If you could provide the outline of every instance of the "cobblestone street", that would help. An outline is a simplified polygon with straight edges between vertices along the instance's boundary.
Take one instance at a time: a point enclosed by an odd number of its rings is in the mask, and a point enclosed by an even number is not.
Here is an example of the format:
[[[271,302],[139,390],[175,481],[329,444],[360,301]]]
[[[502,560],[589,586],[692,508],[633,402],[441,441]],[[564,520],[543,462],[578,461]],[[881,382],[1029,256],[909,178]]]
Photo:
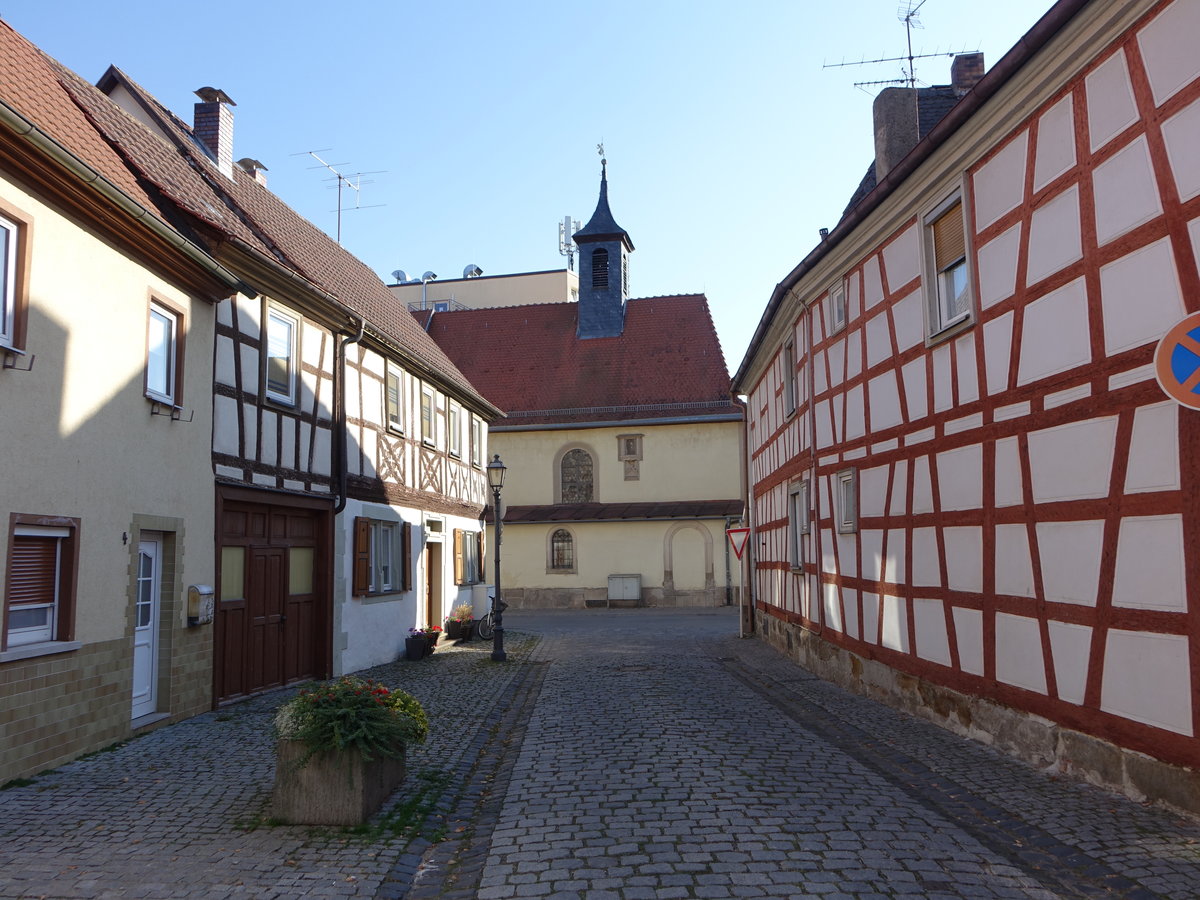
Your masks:
[[[370,673],[417,695],[431,712],[432,739],[410,754],[410,780],[372,826],[355,832],[271,825],[267,806],[273,770],[269,725],[272,710],[290,694],[282,691],[173,726],[0,792],[0,897],[252,897],[649,898],[798,897],[857,898],[1194,898],[1200,896],[1200,824],[1043,773],[817,680],[756,641],[736,638],[737,616],[724,609],[515,613],[508,615],[510,663],[496,666],[483,643],[447,649],[420,663],[395,663]]]

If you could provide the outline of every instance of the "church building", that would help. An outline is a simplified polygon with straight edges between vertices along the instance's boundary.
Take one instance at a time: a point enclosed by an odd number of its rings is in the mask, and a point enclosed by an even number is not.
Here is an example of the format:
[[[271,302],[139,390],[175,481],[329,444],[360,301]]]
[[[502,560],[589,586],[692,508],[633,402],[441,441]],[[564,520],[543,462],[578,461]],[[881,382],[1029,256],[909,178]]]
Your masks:
[[[508,415],[489,426],[491,448],[508,467],[503,497],[502,595],[514,607],[541,607],[717,605],[737,602],[737,564],[727,552],[724,529],[743,515],[740,467],[742,408],[731,399],[726,365],[705,298],[699,294],[629,298],[629,260],[635,244],[610,211],[605,163],[595,213],[574,238],[581,262],[578,301],[415,313],[430,335],[480,392]]]

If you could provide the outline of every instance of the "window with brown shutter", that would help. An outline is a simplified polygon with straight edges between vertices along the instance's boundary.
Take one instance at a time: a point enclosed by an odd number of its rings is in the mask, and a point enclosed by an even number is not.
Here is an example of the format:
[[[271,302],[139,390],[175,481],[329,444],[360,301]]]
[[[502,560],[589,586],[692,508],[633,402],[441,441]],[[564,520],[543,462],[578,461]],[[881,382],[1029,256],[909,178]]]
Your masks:
[[[464,584],[466,580],[463,549],[464,539],[464,532],[460,529],[455,529],[453,534],[454,546],[454,573],[455,583],[459,585]]]
[[[76,571],[78,560],[78,519],[11,514],[0,650],[18,646],[71,640],[73,635]]]
[[[371,581],[371,536],[370,519],[365,517],[355,517],[354,522],[354,540],[353,583],[352,592],[354,596],[362,596],[370,593]]]
[[[927,272],[930,321],[930,332],[935,333],[965,319],[970,313],[964,208],[960,197],[956,196],[946,201],[925,220],[927,265],[932,264],[932,271]]]
[[[412,556],[412,540],[411,531],[412,527],[410,523],[404,522],[401,527],[401,586],[403,591],[412,590],[412,573],[413,569]]]

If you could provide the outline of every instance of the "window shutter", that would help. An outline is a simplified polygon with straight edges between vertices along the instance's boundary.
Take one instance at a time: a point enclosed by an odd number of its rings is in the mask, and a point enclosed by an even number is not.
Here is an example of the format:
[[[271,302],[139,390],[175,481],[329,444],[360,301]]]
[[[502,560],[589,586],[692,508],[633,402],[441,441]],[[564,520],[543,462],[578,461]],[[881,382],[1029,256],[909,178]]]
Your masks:
[[[482,530],[474,534],[474,539],[476,547],[476,564],[477,570],[475,574],[475,580],[477,583],[485,581],[484,568],[484,534]]]
[[[454,571],[455,583],[462,585],[465,581],[464,573],[463,544],[463,533],[461,529],[454,529]]]
[[[355,517],[354,522],[354,553],[353,586],[352,592],[354,596],[361,596],[369,593],[371,560],[370,547],[370,520],[365,517]]]
[[[406,592],[412,588],[412,550],[411,523],[403,522],[401,529],[401,589]]]
[[[965,258],[965,240],[962,204],[959,201],[932,223],[934,245],[935,267],[939,273],[959,260]]]
[[[56,584],[58,538],[15,535],[13,539],[12,554],[12,565],[9,582],[9,599],[12,604],[33,603],[53,603],[56,598]]]

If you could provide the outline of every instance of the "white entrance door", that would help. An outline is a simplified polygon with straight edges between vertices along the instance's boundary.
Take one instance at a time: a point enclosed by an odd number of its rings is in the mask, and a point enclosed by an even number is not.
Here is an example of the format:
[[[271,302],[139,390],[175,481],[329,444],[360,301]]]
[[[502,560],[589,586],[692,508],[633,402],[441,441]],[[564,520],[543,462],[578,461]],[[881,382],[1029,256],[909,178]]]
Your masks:
[[[161,586],[161,543],[156,540],[142,540],[139,544],[133,658],[132,719],[156,712],[159,605]]]

